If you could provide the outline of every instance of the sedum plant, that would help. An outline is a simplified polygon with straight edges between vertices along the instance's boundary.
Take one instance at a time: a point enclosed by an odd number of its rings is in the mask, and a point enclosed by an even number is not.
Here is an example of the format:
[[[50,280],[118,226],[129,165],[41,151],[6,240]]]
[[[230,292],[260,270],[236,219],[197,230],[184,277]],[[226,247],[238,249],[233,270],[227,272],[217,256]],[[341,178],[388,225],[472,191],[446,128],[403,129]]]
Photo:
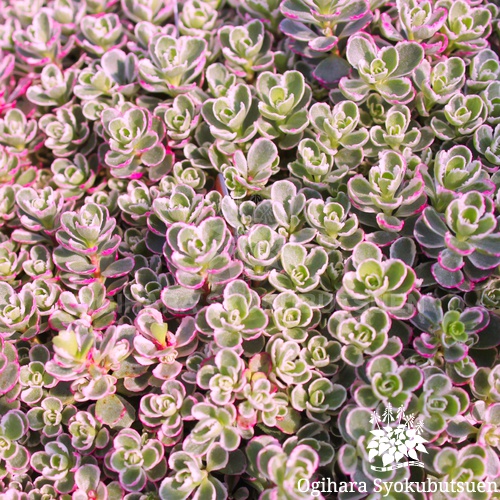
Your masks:
[[[303,500],[311,498],[421,500],[497,497],[479,488],[497,483],[500,476],[500,362],[500,172],[500,10],[498,0],[0,0],[0,498],[8,500]],[[461,481],[470,490],[451,492]]]
[[[339,85],[342,92],[347,98],[356,102],[365,99],[371,91],[376,91],[388,102],[392,104],[406,104],[414,98],[415,92],[411,81],[408,77],[419,65],[423,58],[423,48],[416,43],[408,42],[400,42],[394,47],[378,48],[373,38],[367,34],[357,34],[348,40],[347,55],[348,62],[358,71],[359,78],[352,78],[344,77],[340,80]]]

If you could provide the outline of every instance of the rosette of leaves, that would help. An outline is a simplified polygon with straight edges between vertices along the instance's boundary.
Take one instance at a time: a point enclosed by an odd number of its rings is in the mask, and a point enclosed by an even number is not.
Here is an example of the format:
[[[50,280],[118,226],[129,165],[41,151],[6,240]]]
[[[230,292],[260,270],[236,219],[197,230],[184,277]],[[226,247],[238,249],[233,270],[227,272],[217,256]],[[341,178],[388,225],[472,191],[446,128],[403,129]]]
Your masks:
[[[207,218],[215,216],[215,204],[211,202],[211,198],[197,193],[192,187],[181,184],[173,187],[168,196],[159,196],[152,201],[152,210],[148,217],[148,226],[154,234],[165,235],[168,227],[175,223],[182,222],[188,224],[198,224]]]
[[[1,475],[3,479],[8,473],[10,475],[23,474],[29,469],[30,461],[29,451],[24,446],[19,443],[26,434],[28,430],[28,422],[26,416],[22,411],[15,409],[10,409],[0,418],[0,438],[2,442],[0,449],[0,457],[2,468]]]
[[[74,44],[74,39],[70,36],[65,46],[62,46],[61,27],[45,9],[40,9],[33,18],[31,24],[25,29],[16,29],[12,34],[12,39],[15,46],[16,54],[22,61],[28,65],[37,66],[44,66],[50,63],[57,63],[63,60],[71,50]]]
[[[265,482],[262,486],[263,491],[261,495],[262,500],[270,500],[275,497],[285,500],[297,500],[309,498],[310,492],[303,493],[298,490],[297,486],[301,480],[309,481],[318,467],[319,459],[317,452],[311,447],[305,444],[294,446],[291,441],[283,446],[276,439],[269,436],[259,436],[251,440],[247,446],[246,452],[251,466],[255,469],[254,474],[258,477],[260,482]]]
[[[306,363],[309,367],[324,376],[330,376],[336,373],[339,368],[339,362],[341,355],[341,347],[339,342],[331,340],[314,330],[309,332],[309,337],[305,343],[303,349],[299,355]]]
[[[326,252],[323,248],[318,246],[308,251],[303,245],[296,243],[286,243],[281,250],[281,264],[283,271],[272,270],[269,275],[268,279],[270,284],[280,292],[284,292],[290,290],[300,293],[305,293],[310,292],[317,288],[319,283],[321,274],[325,271],[328,261],[328,256]]]
[[[202,106],[201,111],[203,118],[210,128],[210,132],[218,141],[218,147],[224,152],[229,154],[234,153],[234,145],[239,144],[243,145],[248,142],[256,135],[259,115],[258,103],[257,99],[253,98],[251,90],[249,86],[245,84],[237,84],[229,89],[225,96],[214,99],[207,99]]]
[[[80,24],[80,32],[79,43],[83,49],[93,55],[102,56],[108,51],[114,48],[118,48],[124,45],[126,40],[123,27],[117,14],[111,13],[103,13],[97,16],[89,15],[83,17]]]
[[[109,280],[108,292],[112,289],[116,292],[119,288],[124,286],[127,280],[126,276],[132,269],[134,265],[133,258],[127,257],[116,260],[116,252],[121,240],[119,234],[115,234],[116,220],[109,216],[107,208],[91,203],[87,203],[80,208],[78,212],[65,212],[61,218],[61,227],[56,234],[56,239],[60,246],[55,249],[53,255],[55,264],[64,273],[63,277],[69,284],[84,285],[90,279],[102,281]]]
[[[310,87],[305,82],[304,76],[299,71],[286,71],[282,76],[267,71],[259,75],[256,84],[256,89],[259,100],[259,109],[260,115],[258,127],[260,134],[269,139],[279,139],[279,146],[283,149],[290,149],[297,145],[309,123],[307,110],[312,94]]]
[[[94,187],[99,168],[97,155],[92,155],[87,159],[83,154],[77,153],[71,160],[64,158],[59,158],[54,161],[51,166],[51,170],[53,174],[52,180],[66,199],[72,200],[81,198]]]
[[[237,393],[241,392],[246,382],[243,374],[245,367],[243,360],[233,351],[225,347],[216,353],[215,358],[211,358],[204,362],[197,373],[197,385],[203,389],[209,390],[210,398],[216,404],[222,406],[226,404],[234,402]]]
[[[372,36],[364,33],[353,35],[348,41],[346,55],[349,62],[357,71],[359,78],[353,78],[343,77],[339,83],[339,87],[345,97],[357,102],[365,99],[372,90],[378,93],[390,104],[408,104],[415,96],[415,91],[409,77],[422,61],[424,54],[422,47],[418,43],[410,42],[399,42],[394,46],[385,47],[381,49],[378,48]]]
[[[157,437],[164,445],[170,446],[176,444],[182,436],[183,426],[183,420],[187,420],[190,415],[191,408],[197,401],[193,396],[186,396],[186,391],[183,384],[175,380],[166,380],[161,387],[161,394],[147,394],[141,398],[140,404],[139,417],[142,423],[146,426],[158,432]]]
[[[174,8],[174,3],[170,0],[165,1],[159,0],[142,0],[140,4],[132,0],[121,0],[121,6],[126,16],[133,22],[138,23],[145,21],[159,26],[164,25],[166,20],[173,14]]]
[[[492,50],[488,49],[484,49],[479,52],[471,59],[471,63],[469,69],[469,77],[467,80],[467,88],[475,92],[483,90],[488,86],[491,81],[497,80],[500,76],[500,65],[499,56]]]
[[[407,407],[414,391],[418,389],[422,385],[423,379],[422,371],[418,367],[414,366],[399,365],[394,359],[386,355],[378,355],[369,361],[366,366],[366,377],[369,382],[368,384],[360,382],[353,392],[354,398],[358,405],[367,408],[375,408],[382,402],[386,407],[390,404],[393,408]]]
[[[40,75],[40,83],[36,85],[31,85],[27,90],[26,95],[29,101],[39,106],[62,106],[70,100],[72,90],[77,77],[77,72],[73,70],[69,69],[63,72],[56,64],[49,64],[44,66]]]
[[[59,297],[59,302],[60,308],[52,313],[49,320],[52,329],[59,331],[67,328],[69,324],[78,320],[97,330],[101,330],[114,323],[116,316],[116,312],[117,304],[106,298],[106,289],[98,280],[92,283],[79,289],[77,296],[73,292],[63,291]]]
[[[239,446],[241,441],[241,435],[239,430],[235,425],[237,413],[234,405],[226,405],[218,407],[205,401],[194,405],[191,410],[191,415],[197,422],[183,443],[182,450],[196,457],[200,457],[210,452],[210,447],[217,443],[221,448],[227,452],[235,451]]]
[[[149,44],[147,57],[139,61],[140,84],[146,91],[166,93],[172,97],[189,92],[196,87],[206,62],[207,44],[205,40],[196,37],[184,36],[177,38],[167,35],[159,34],[154,36]]]
[[[265,373],[261,372],[246,372],[246,382],[240,396],[243,400],[238,405],[238,425],[253,432],[253,428],[258,422],[270,428],[275,427],[280,428],[280,424],[286,416],[288,411],[288,397],[285,392],[278,391],[275,385],[270,381]]]
[[[409,299],[413,291],[420,283],[413,269],[400,258],[390,258],[384,261],[381,249],[372,243],[368,242],[361,242],[354,249],[342,281],[342,287],[337,293],[336,298],[338,305],[346,311],[359,311],[370,306],[376,306],[385,311],[393,318],[406,319],[414,315],[414,307]]]
[[[6,112],[4,117],[0,119],[0,143],[6,146],[8,151],[17,152],[21,152],[28,148],[32,148],[37,137],[38,129],[36,120],[32,119],[27,119],[22,110],[16,109],[11,109]],[[7,157],[5,160],[9,160]]]
[[[345,194],[340,193],[334,198],[328,197],[325,201],[317,199],[308,200],[305,213],[306,220],[308,221],[309,225],[317,230],[316,238],[316,242],[328,250],[339,248],[346,250],[350,250],[360,242],[363,238],[363,231],[358,226],[358,220],[356,214],[349,214],[351,206],[349,200]]]
[[[426,190],[432,202],[432,206],[440,213],[444,213],[450,202],[454,200],[458,193],[466,193],[472,191],[477,191],[490,196],[494,190],[494,185],[489,176],[482,168],[480,160],[473,160],[472,152],[465,146],[454,146],[446,151],[439,151],[435,158],[431,177],[425,170],[423,175],[426,186]]]
[[[474,147],[482,156],[485,160],[485,166],[494,169],[500,166],[500,124],[493,128],[488,125],[482,125],[474,132]]]
[[[46,365],[48,373],[60,380],[76,380],[86,369],[87,360],[96,343],[96,337],[92,329],[81,324],[76,323],[69,326],[71,327],[61,331],[54,337],[53,342],[54,356]]]
[[[46,135],[45,146],[51,150],[56,157],[68,157],[78,151],[83,154],[89,153],[95,147],[95,136],[90,132],[88,124],[82,113],[82,108],[78,105],[74,105],[66,108],[58,108],[54,114],[46,114],[40,118],[39,123],[40,128]]]
[[[164,446],[156,439],[152,439],[145,435],[141,435],[133,429],[121,429],[113,441],[113,447],[106,456],[106,461],[110,468],[118,473],[120,484],[126,491],[139,492],[143,489],[148,480],[155,482],[159,481],[166,472],[166,461],[164,457]]]
[[[344,0],[334,0],[330,2],[299,0],[287,0],[281,3],[280,9],[285,18],[280,24],[280,30],[291,39],[291,47],[293,51],[311,60],[311,64],[318,59],[322,59],[318,66],[314,69],[313,75],[321,85],[330,86],[344,76],[348,74],[349,68],[345,61],[333,53],[341,39],[350,37],[367,26],[373,18],[368,2],[361,0],[350,1]]]
[[[433,207],[427,207],[419,218],[415,226],[414,235],[426,255],[437,260],[432,266],[432,274],[439,285],[445,288],[468,290],[473,288],[475,283],[486,279],[500,263],[500,257],[498,249],[500,235],[494,213],[494,206],[490,198],[476,191],[472,191],[452,200],[446,209],[444,216],[439,215]]]
[[[61,213],[65,207],[64,198],[60,192],[48,186],[39,190],[28,187],[17,190],[16,194],[17,214],[22,225],[26,229],[31,232],[45,233],[47,235],[53,235],[55,230],[59,227]],[[31,237],[39,240],[41,235],[30,234],[26,235],[19,230],[13,234],[18,234],[21,241],[26,237]]]
[[[378,165],[371,167],[367,179],[360,173],[348,181],[348,193],[352,203],[359,211],[360,216],[363,212],[376,214],[375,222],[371,216],[370,222],[374,222],[383,230],[391,232],[400,231],[404,226],[404,218],[414,214],[421,210],[427,199],[421,174],[417,172],[412,172],[408,169],[407,162],[401,154],[394,151],[385,151],[380,154]]]
[[[447,20],[447,9],[441,6],[437,7],[431,2],[427,0],[397,0],[394,12],[394,16],[391,15],[393,11],[381,13],[381,19],[380,28],[383,35],[390,40],[394,41],[413,40],[422,44],[427,54],[440,54],[446,47],[446,38],[439,31]]]
[[[357,129],[360,121],[360,112],[357,104],[351,101],[343,101],[338,103],[332,108],[326,103],[318,102],[312,105],[309,110],[309,118],[311,126],[316,134],[316,139],[321,147],[327,153],[335,157],[338,164],[354,167],[359,165],[363,158],[363,153],[362,149],[369,139],[369,135],[366,128]]]
[[[474,95],[464,95],[460,93],[455,93],[448,103],[444,107],[443,111],[436,112],[432,118],[430,124],[434,132],[439,139],[446,141],[463,138],[472,134],[483,124],[488,114],[487,108],[483,100],[480,96]]]
[[[390,108],[386,115],[384,126],[374,125],[370,130],[370,143],[364,147],[365,154],[370,157],[376,156],[386,149],[391,149],[397,151],[407,151],[418,152],[428,147],[432,144],[434,137],[433,130],[429,127],[422,127],[416,122],[411,120],[411,113],[409,108],[404,105],[398,105]]]
[[[293,340],[285,340],[278,335],[273,337],[268,343],[266,347],[266,351],[270,356],[272,369],[269,375],[269,379],[279,387],[284,388],[294,385],[307,383],[312,378],[312,371],[306,363],[300,356],[301,348],[297,341]]]
[[[142,177],[146,172],[151,180],[158,180],[171,169],[171,158],[162,142],[165,134],[164,126],[159,118],[154,116],[146,108],[130,105],[121,108],[107,108],[101,114],[101,122],[108,141],[99,148],[99,155],[110,169],[113,176],[122,179],[136,179]]]
[[[446,52],[448,53],[453,52],[460,55],[475,53],[489,47],[486,40],[491,31],[491,25],[492,11],[486,7],[473,5],[464,0],[453,1],[449,0],[439,0],[435,6],[447,8],[448,14],[445,24],[441,27],[441,31],[446,37],[448,41]]]
[[[50,352],[44,345],[35,345],[30,349],[28,362],[21,367],[19,371],[19,383],[21,387],[20,398],[23,402],[31,406],[39,402],[46,395],[47,391],[57,385],[58,380],[51,376],[45,369],[45,365],[50,359]],[[10,362],[14,362],[14,359],[10,358],[10,350],[4,350],[4,355],[9,355],[7,358]],[[12,368],[7,371],[12,371]]]
[[[235,347],[240,345],[243,341],[252,340],[260,336],[262,332],[267,326],[268,318],[260,306],[260,298],[257,292],[249,288],[243,280],[232,280],[224,289],[222,303],[212,304],[202,310],[197,314],[196,321],[197,329],[204,334],[214,339],[219,347]]]
[[[82,18],[85,14],[85,10],[84,6],[76,4],[71,0],[53,0],[50,5],[54,19],[57,22],[61,25],[63,35],[68,36],[74,35],[77,30],[78,23],[80,23]],[[90,11],[94,5],[88,7]],[[95,0],[91,0],[91,3]]]
[[[216,472],[226,466],[229,460],[227,452],[219,446],[215,445],[207,451],[206,462],[206,466],[203,465],[202,458],[183,451],[176,451],[170,455],[168,462],[169,468],[174,473],[164,479],[161,484],[159,490],[159,495],[161,500],[166,500],[173,498],[184,500],[194,494],[193,498],[210,498],[214,500],[222,500],[227,497],[227,491],[226,486],[210,473]]]
[[[0,334],[3,338],[12,339],[17,339],[21,337],[27,339],[34,337],[38,333],[39,319],[39,315],[35,299],[31,291],[24,287],[17,293],[12,286],[4,282],[0,282]]]
[[[307,337],[307,330],[317,324],[319,318],[318,313],[318,309],[322,307],[325,301],[327,305],[331,300],[331,296],[328,293],[322,294],[320,290],[315,290],[314,292],[298,295],[293,291],[286,291],[281,293],[274,298],[272,305],[273,307],[271,316],[273,320],[268,329],[268,333],[272,334],[279,333],[287,340],[291,340],[297,342],[304,342]]]
[[[317,376],[313,376],[311,380],[305,384],[296,385],[290,393],[290,399],[292,407],[298,411],[305,412],[309,419],[321,423],[325,423],[330,421],[332,414],[339,409],[346,399],[347,395],[346,389],[342,386],[338,384],[334,384],[327,378]]]
[[[183,147],[190,141],[190,137],[193,133],[199,121],[199,106],[189,94],[182,94],[175,97],[171,105],[165,106],[158,106],[155,110],[155,114],[159,116],[164,120],[166,128],[166,134],[169,139],[169,146],[173,148],[179,148]]]
[[[54,487],[58,493],[63,494],[71,492],[75,487],[74,473],[80,463],[81,459],[80,455],[74,452],[69,435],[64,433],[59,435],[56,440],[46,442],[44,451],[37,451],[31,457],[31,467],[45,478],[53,482]]]
[[[28,420],[30,429],[41,432],[44,437],[53,438],[62,433],[63,425],[67,425],[69,420],[76,412],[76,408],[72,405],[63,406],[62,402],[57,397],[46,397],[40,404],[40,406],[35,407],[28,411],[26,415]]]
[[[328,321],[328,331],[332,337],[338,340],[342,345],[341,355],[343,360],[350,365],[355,366],[361,366],[365,360],[365,355],[371,357],[381,354],[397,355],[402,350],[402,344],[397,337],[388,337],[392,322],[388,314],[378,307],[372,307],[363,312],[359,318],[354,317],[349,313],[345,311],[337,311],[332,314]]]
[[[238,83],[243,83],[242,80],[232,73],[221,63],[213,63],[207,67],[205,72],[208,88],[208,93],[215,98],[223,97],[227,94],[228,90]]]
[[[253,80],[255,73],[269,69],[272,65],[274,60],[274,55],[271,49],[273,38],[271,34],[265,30],[264,24],[260,20],[256,19],[242,26],[224,26],[218,32],[219,41],[222,48],[222,53],[225,59],[226,66],[237,76],[244,78],[251,82]]]
[[[157,273],[151,269],[146,267],[144,267],[137,270],[134,274],[134,279],[130,281],[127,287],[124,291],[126,297],[144,306],[153,306],[159,302],[161,298],[161,291],[168,286],[174,284],[169,274],[161,273]]]
[[[281,235],[266,225],[262,224],[254,224],[247,233],[240,236],[237,241],[237,256],[244,264],[243,274],[256,281],[261,281],[266,280],[272,267],[278,261],[281,250],[285,242],[285,237]]]
[[[305,186],[320,191],[334,191],[336,185],[345,177],[349,170],[354,165],[342,163],[342,153],[335,157],[327,153],[312,139],[304,139],[299,142],[297,153],[297,160],[288,164],[288,168],[293,175],[301,180]],[[336,164],[334,169],[334,161]]]
[[[420,336],[415,338],[414,343],[415,350],[425,358],[433,358],[439,361],[441,357],[448,363],[456,363],[464,359],[468,354],[469,349],[478,342],[478,334],[487,327],[490,320],[488,312],[483,307],[466,307],[458,297],[454,297],[449,300],[445,308],[440,300],[427,295],[421,297],[417,306],[417,314],[410,321],[423,332]]]
[[[463,87],[465,80],[465,64],[462,58],[456,57],[445,58],[433,66],[425,58],[420,65],[414,70],[414,82],[419,90],[416,103],[418,111],[421,115],[428,116],[429,113],[436,104],[447,104],[457,91]]]
[[[108,328],[101,336],[85,325],[75,322],[65,330],[60,331],[53,341],[55,356],[47,365],[47,371],[56,378],[60,380],[73,382],[71,388],[77,401],[99,400],[114,393],[116,389],[117,378],[108,372],[118,371],[122,362],[128,357],[132,350],[132,342],[131,335],[134,330],[131,326],[122,325]]]
[[[118,196],[118,205],[122,212],[122,218],[129,224],[133,226],[144,226],[151,211],[154,194],[143,181],[133,180],[127,185],[127,192]]]
[[[238,277],[241,273],[243,267],[241,262],[231,259],[232,238],[224,219],[217,217],[208,217],[197,226],[179,222],[171,225],[167,232],[167,241],[164,248],[164,254],[180,286],[190,289],[197,290],[206,285],[210,287],[226,283]]]
[[[423,421],[423,429],[433,436],[437,435],[445,430],[449,422],[455,420],[466,411],[470,403],[468,395],[466,391],[459,387],[454,387],[451,379],[437,369],[434,373],[430,372],[423,384],[422,391],[417,404],[418,411]]]
[[[74,449],[83,454],[91,452],[96,449],[101,450],[105,448],[109,441],[109,431],[106,426],[102,426],[96,418],[94,414],[86,411],[78,411],[69,419],[68,426],[68,431],[71,437],[71,443]]]
[[[299,243],[307,243],[311,241],[316,234],[316,230],[312,228],[307,227],[305,223],[304,211],[306,204],[306,195],[302,192],[298,192],[296,185],[288,180],[281,180],[273,183],[270,189],[271,206],[274,222],[277,226],[278,233],[286,237],[288,241]]]
[[[199,0],[188,0],[183,6],[183,8],[179,15],[179,31],[181,35],[186,35],[204,38],[209,43],[209,47],[213,49],[214,43],[216,38],[215,34],[218,24],[218,12],[215,5]]]
[[[479,500],[486,500],[489,493],[477,491],[478,485],[489,476],[488,463],[495,463],[495,459],[493,455],[489,453],[487,449],[475,444],[469,444],[458,450],[448,446],[440,448],[434,447],[428,449],[428,454],[423,455],[422,459],[426,467],[441,481],[451,483],[451,481],[466,477],[471,489],[474,487],[477,492],[475,495]]]
[[[182,363],[176,358],[184,358],[193,352],[197,346],[196,327],[194,318],[187,317],[182,320],[175,333],[171,332],[161,313],[156,309],[147,306],[139,312],[135,320],[135,325],[139,334],[134,337],[133,344],[135,349],[134,358],[141,366],[157,365],[153,370],[153,375],[161,380],[168,380],[176,377],[182,371]]]
[[[48,320],[48,318],[59,306],[58,302],[61,291],[61,287],[52,280],[45,280],[42,278],[38,278],[25,285],[26,290],[30,290],[35,299],[36,305],[40,316],[39,333],[47,331],[50,327]]]
[[[225,167],[222,172],[224,177],[226,186],[234,199],[240,199],[257,192],[261,191],[267,184],[271,176],[279,171],[279,162],[280,160],[277,147],[270,140],[263,138],[259,138],[252,143],[246,156],[242,151],[238,150],[235,152],[230,164]]]
[[[0,244],[0,281],[9,283],[11,285],[16,288],[22,283],[18,278],[18,276],[23,269],[22,267],[28,256],[27,252],[23,250],[19,250],[17,245],[15,242],[7,241]]]
[[[116,48],[110,50],[106,49],[101,58],[88,67],[81,71],[78,76],[78,82],[75,86],[74,93],[77,97],[85,101],[98,98],[111,97],[118,92],[126,97],[131,97],[136,93],[139,87],[137,80],[138,78],[138,59],[136,55],[132,53],[126,54],[124,51]]]

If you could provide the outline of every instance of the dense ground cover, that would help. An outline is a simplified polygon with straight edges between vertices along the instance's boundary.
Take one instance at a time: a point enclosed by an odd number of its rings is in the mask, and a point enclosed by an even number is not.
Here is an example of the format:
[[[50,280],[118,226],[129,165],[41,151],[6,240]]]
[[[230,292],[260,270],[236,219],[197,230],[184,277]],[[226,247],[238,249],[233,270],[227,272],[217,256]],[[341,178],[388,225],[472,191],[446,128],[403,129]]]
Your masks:
[[[440,499],[432,493],[379,491],[380,481],[463,481],[474,485],[500,478],[500,319],[500,105],[499,18],[497,2],[478,0],[184,0],[0,0],[0,495],[7,500],[94,499],[295,500],[317,495],[302,485],[324,480],[356,483],[353,493],[331,493],[330,498]],[[449,491],[442,498],[499,498],[478,489],[475,494]],[[404,461],[420,462],[411,467],[394,467]]]

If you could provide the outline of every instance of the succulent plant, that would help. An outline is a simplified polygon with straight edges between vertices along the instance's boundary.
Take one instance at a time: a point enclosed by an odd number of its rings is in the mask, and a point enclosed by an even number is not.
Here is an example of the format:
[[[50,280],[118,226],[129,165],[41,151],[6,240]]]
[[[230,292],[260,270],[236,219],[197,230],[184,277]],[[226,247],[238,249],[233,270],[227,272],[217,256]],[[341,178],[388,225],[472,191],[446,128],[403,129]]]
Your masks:
[[[75,71],[69,70],[62,72],[60,68],[55,64],[49,64],[44,66],[40,75],[40,85],[31,85],[27,90],[27,98],[33,103],[40,106],[59,106],[65,104],[70,98],[74,83],[77,75]]]
[[[432,207],[426,208],[415,225],[415,237],[426,253],[439,260],[432,265],[433,276],[440,285],[446,288],[472,289],[474,283],[486,279],[498,265],[496,242],[499,236],[497,230],[497,222],[493,213],[494,209],[491,199],[476,191],[472,191],[452,200],[446,209],[444,217],[439,215]]]
[[[406,407],[409,403],[412,393],[422,385],[423,377],[421,370],[417,367],[413,366],[398,366],[394,359],[386,355],[378,355],[369,361],[366,367],[366,375],[369,383],[360,383],[354,392],[354,397],[356,401],[360,406],[368,408],[375,408],[381,402],[387,407],[390,403],[395,409],[401,406]]]
[[[291,39],[291,46],[292,50],[312,60],[321,58],[322,60],[313,73],[314,77],[321,83],[331,85],[349,72],[349,67],[344,60],[332,53],[337,47],[341,40],[352,36],[369,24],[373,16],[369,8],[368,3],[362,0],[350,2],[343,0],[335,0],[329,3],[319,1],[295,0],[287,0],[281,3],[280,9],[285,18],[280,24],[280,30]]]
[[[224,290],[224,299],[222,304],[212,304],[198,313],[196,320],[198,330],[204,334],[214,338],[215,342],[222,347],[234,347],[240,345],[243,340],[251,340],[257,338],[267,326],[268,320],[264,312],[260,307],[260,300],[258,294],[249,288],[245,282],[240,280],[234,280],[227,285]]]
[[[311,498],[421,500],[493,499],[500,474],[500,230],[500,3],[495,0],[0,0],[0,497],[9,500],[303,500]]]
[[[219,41],[222,47],[222,52],[225,58],[227,67],[238,76],[247,78],[250,82],[253,79],[256,72],[263,71],[269,68],[273,63],[273,54],[270,49],[273,40],[271,35],[266,31],[263,23],[259,20],[253,20],[243,26],[224,26],[218,32]]]
[[[284,149],[289,149],[297,144],[308,124],[307,108],[311,98],[311,89],[305,82],[303,75],[297,71],[288,71],[279,76],[267,71],[260,74],[256,82],[257,94],[260,100],[259,109],[261,116],[259,120],[259,130],[262,135],[270,139],[280,139],[279,146]]]
[[[367,97],[370,91],[376,91],[388,102],[392,104],[405,104],[411,101],[415,95],[415,91],[408,76],[418,67],[423,58],[423,49],[419,44],[412,42],[398,42],[395,47],[378,48],[373,38],[367,34],[356,34],[349,39],[346,56],[349,62],[358,72],[359,78],[351,79],[345,76],[339,81],[339,86],[343,94],[349,99],[355,101],[360,101]]]
[[[155,439],[150,439],[146,436],[142,436],[136,431],[132,429],[122,429],[114,439],[112,449],[107,457],[110,467],[119,474],[120,484],[124,487],[126,491],[141,491],[148,480],[157,481],[161,478],[166,469],[166,463],[164,457],[164,449],[161,443]]]
[[[201,458],[192,455],[183,451],[177,451],[171,454],[169,458],[169,467],[175,473],[164,479],[161,484],[159,492],[160,498],[164,500],[173,496],[182,500],[186,499],[192,494],[200,496],[205,495],[216,500],[222,500],[227,494],[225,487],[219,480],[210,474],[211,471],[216,471],[222,468],[226,465],[228,458],[224,453],[220,451],[220,447],[214,447],[212,453],[207,453],[207,458],[211,458],[210,463],[204,468]]]
[[[170,170],[170,159],[162,142],[165,132],[164,127],[159,118],[155,117],[146,109],[129,105],[124,111],[113,108],[103,110],[101,117],[103,129],[109,137],[109,142],[104,148],[100,149],[100,155],[114,176],[120,179],[127,178],[141,178],[147,170],[150,179],[157,179]]]
[[[328,321],[328,330],[331,336],[339,341],[342,345],[341,355],[343,360],[347,363],[354,366],[360,366],[364,363],[366,355],[371,357],[383,353],[389,352],[398,353],[402,347],[401,342],[396,338],[389,337],[389,333],[391,326],[391,320],[388,314],[383,310],[377,307],[371,307],[363,312],[359,318],[354,317],[349,313],[345,311],[337,311],[332,314]]]
[[[125,42],[125,38],[122,25],[117,15],[112,13],[106,13],[97,17],[93,16],[85,16],[81,21],[81,38],[79,42],[82,47],[85,51],[98,56],[102,56],[111,49],[121,47]]]
[[[229,231],[224,220],[218,217],[209,217],[196,226],[180,222],[172,224],[167,232],[167,242],[164,248],[166,258],[180,285],[197,290],[206,284],[210,286],[225,283],[241,275],[242,266],[240,262],[232,259],[229,252],[231,244],[231,240]]]
[[[196,81],[205,66],[207,45],[206,41],[195,37],[184,36],[177,39],[171,36],[158,34],[150,41],[148,57],[139,62],[139,73],[141,77],[141,86],[151,92],[165,92],[173,96],[188,92],[196,87]]]
[[[56,439],[45,444],[44,451],[35,452],[31,457],[30,463],[34,470],[41,474],[45,478],[49,480],[54,481],[53,485],[57,492],[63,494],[71,492],[74,488],[75,484],[75,476],[74,472],[80,462],[80,456],[74,452],[69,435],[64,433],[59,435]]]
[[[407,318],[413,316],[414,306],[408,300],[409,296],[419,284],[413,269],[400,259],[392,258],[384,260],[381,250],[373,244],[368,242],[361,242],[354,248],[350,264],[354,270],[345,273],[342,284],[342,288],[338,291],[336,299],[341,308],[347,311],[359,311],[371,305],[376,305],[393,317],[398,318]]]

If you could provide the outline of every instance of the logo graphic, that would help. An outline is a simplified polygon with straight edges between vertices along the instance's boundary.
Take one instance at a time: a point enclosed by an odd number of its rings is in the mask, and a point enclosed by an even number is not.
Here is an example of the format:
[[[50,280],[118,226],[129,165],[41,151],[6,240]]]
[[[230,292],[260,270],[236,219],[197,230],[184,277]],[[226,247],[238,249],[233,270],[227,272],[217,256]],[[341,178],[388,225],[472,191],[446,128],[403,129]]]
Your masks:
[[[374,410],[370,421],[374,426],[374,430],[370,431],[373,437],[367,447],[369,451],[369,460],[371,461],[376,457],[381,457],[384,467],[371,466],[372,470],[383,472],[405,467],[413,466],[424,467],[423,463],[419,461],[417,451],[427,453],[423,444],[428,441],[421,436],[423,425],[422,419],[415,421],[415,417],[413,414],[405,415],[403,406],[397,409],[397,417],[393,417],[393,407],[389,404],[384,411],[382,417]],[[399,461],[405,457],[413,460],[408,460],[401,462]]]

